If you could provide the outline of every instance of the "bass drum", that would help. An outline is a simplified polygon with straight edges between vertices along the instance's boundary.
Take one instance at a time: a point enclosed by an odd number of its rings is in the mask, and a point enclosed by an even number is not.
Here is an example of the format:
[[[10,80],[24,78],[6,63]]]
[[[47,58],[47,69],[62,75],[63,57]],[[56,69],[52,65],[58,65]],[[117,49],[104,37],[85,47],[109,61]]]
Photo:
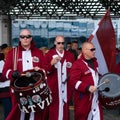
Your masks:
[[[15,95],[20,109],[21,111],[26,113],[33,112],[38,112],[44,109],[52,103],[52,100],[51,91],[48,86],[46,81],[47,79],[45,72],[42,68],[41,70],[37,71],[31,70],[25,72],[20,75],[22,76],[12,82],[11,87],[12,91]]]
[[[116,74],[112,73],[108,73],[104,75],[103,75],[101,79],[99,80],[99,84],[103,84],[98,88],[99,92],[99,95],[100,101],[105,108],[110,109],[115,109],[120,107],[120,76]],[[108,81],[105,83],[103,82]]]

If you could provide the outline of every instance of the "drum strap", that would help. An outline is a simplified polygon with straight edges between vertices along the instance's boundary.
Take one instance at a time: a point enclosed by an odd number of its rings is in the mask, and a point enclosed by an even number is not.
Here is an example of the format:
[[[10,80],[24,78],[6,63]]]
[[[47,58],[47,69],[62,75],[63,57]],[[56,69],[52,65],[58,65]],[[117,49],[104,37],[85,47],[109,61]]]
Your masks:
[[[14,71],[17,70],[17,66],[18,56],[18,48],[16,48],[18,47],[14,48],[13,53],[13,67]]]

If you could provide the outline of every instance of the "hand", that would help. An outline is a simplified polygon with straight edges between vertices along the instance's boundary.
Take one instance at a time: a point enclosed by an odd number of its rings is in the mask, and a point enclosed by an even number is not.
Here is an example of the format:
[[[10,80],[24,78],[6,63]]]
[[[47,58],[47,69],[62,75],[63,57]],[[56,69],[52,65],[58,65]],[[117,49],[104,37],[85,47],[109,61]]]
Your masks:
[[[37,66],[35,67],[34,68],[35,71],[39,71],[40,69],[41,68]]]
[[[17,70],[13,72],[12,75],[13,78],[16,79],[20,77],[20,74]]]
[[[59,56],[54,58],[51,60],[51,65],[53,65],[57,63],[57,62],[61,60],[61,58]]]
[[[97,89],[97,87],[92,85],[89,87],[89,92],[92,93],[94,93]]]

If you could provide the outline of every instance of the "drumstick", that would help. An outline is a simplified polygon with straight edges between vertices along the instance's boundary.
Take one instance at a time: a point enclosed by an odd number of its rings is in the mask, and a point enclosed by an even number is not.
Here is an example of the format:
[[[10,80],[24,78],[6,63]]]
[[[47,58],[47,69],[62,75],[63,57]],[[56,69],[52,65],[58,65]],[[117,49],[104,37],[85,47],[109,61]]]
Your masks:
[[[97,88],[98,88],[104,84],[109,83],[109,79],[105,79],[105,81],[98,85]]]
[[[32,75],[32,73],[28,72],[24,73],[26,74],[21,74],[21,76],[31,77]]]

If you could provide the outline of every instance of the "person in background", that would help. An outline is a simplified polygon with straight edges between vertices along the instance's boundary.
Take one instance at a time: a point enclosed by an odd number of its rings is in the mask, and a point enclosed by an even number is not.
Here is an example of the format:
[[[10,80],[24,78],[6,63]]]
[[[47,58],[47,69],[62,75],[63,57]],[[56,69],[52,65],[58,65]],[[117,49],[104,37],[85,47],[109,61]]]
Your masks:
[[[78,48],[78,58],[80,58],[82,51],[82,49],[80,48]]]
[[[42,47],[40,48],[39,49],[43,52],[44,56],[49,50],[50,49],[46,47]]]
[[[72,49],[71,48],[71,42],[67,42],[66,46],[66,50]]]
[[[33,70],[37,71],[41,69],[43,64],[44,57],[42,51],[36,48],[32,38],[31,32],[27,29],[22,29],[20,33],[20,40],[18,46],[14,48],[10,51],[9,52],[6,58],[5,64],[3,69],[3,73],[7,79],[10,79],[11,83],[16,79],[25,71],[33,69]],[[19,108],[17,101],[17,98],[16,98],[14,93],[12,92],[11,91],[12,105],[12,110],[8,116],[6,120],[45,120],[43,116],[43,111],[39,112],[32,112],[28,113],[22,112]],[[23,81],[24,83],[24,80]]]
[[[0,53],[1,51],[1,45],[0,47]]]
[[[116,49],[116,64],[114,70],[114,71],[116,74],[120,74],[120,51],[117,47]]]
[[[71,46],[72,47],[68,50],[74,54],[75,60],[77,60],[78,56],[78,42],[76,41],[72,41]]]
[[[83,49],[79,48],[78,49],[78,55],[80,55],[82,51],[81,50]]]
[[[99,103],[98,96],[98,92],[97,87],[99,78],[98,71],[98,65],[97,60],[95,57],[95,52],[96,48],[94,46],[91,42],[84,42],[82,45],[82,52],[81,57],[74,62],[70,72],[70,82],[71,84],[74,88],[74,119],[77,120],[103,120],[103,116],[101,104]]]
[[[13,47],[9,46],[3,49],[2,48],[2,52],[4,53],[5,61],[8,53],[12,48]]]
[[[10,92],[9,86],[10,88],[10,80],[8,80],[3,76],[2,72],[5,61],[5,59],[7,55],[7,54],[10,49],[7,49],[10,47],[5,46],[7,47],[2,47],[0,54],[0,102],[2,102],[4,111],[4,120],[6,120],[6,119],[8,115],[11,110],[12,105],[11,101]]]
[[[116,56],[116,64],[114,69],[114,73],[120,75],[120,59],[119,61],[120,56],[120,52],[118,51],[116,52],[118,52]],[[120,109],[119,107],[118,112],[120,115]]]
[[[57,36],[56,37],[54,43],[55,47],[54,48],[49,50],[49,51],[45,56],[44,65],[45,71],[46,69],[48,79],[47,80],[48,85],[50,88],[52,92],[52,96],[53,100],[52,104],[49,107],[48,113],[49,119],[50,120],[68,120],[70,119],[69,108],[69,104],[72,94],[72,89],[69,83],[69,73],[73,63],[75,61],[74,56],[71,52],[65,50],[64,47],[65,40],[63,36],[59,35]]]
[[[120,51],[117,47],[116,49],[116,63],[117,65],[120,61]]]
[[[5,43],[1,45],[1,51],[2,51],[9,46],[7,45],[9,44]]]

